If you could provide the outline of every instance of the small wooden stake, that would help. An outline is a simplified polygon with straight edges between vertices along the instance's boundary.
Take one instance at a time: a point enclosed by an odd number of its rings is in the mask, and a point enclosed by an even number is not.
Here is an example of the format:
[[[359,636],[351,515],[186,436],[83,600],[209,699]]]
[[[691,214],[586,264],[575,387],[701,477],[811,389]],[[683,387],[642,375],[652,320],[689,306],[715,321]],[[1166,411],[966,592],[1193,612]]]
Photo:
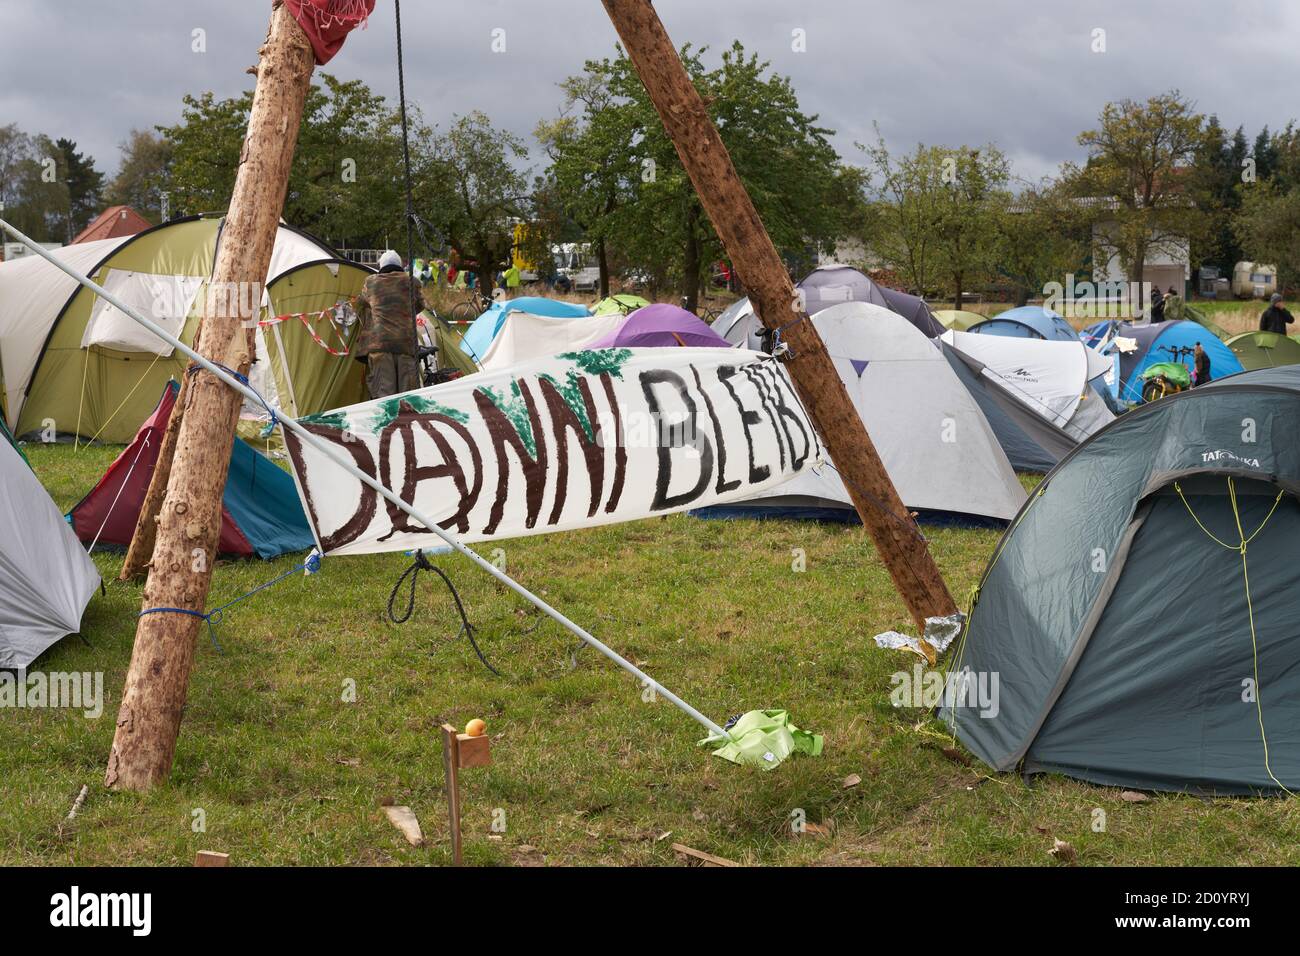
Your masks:
[[[441,727],[443,742],[443,754],[449,818],[452,845],[453,865],[463,866],[461,830],[459,782],[458,775],[460,763],[459,752],[459,734],[455,727],[444,723]]]
[[[228,867],[229,863],[229,854],[212,851],[197,851],[194,866],[208,868],[214,867],[221,868]]]

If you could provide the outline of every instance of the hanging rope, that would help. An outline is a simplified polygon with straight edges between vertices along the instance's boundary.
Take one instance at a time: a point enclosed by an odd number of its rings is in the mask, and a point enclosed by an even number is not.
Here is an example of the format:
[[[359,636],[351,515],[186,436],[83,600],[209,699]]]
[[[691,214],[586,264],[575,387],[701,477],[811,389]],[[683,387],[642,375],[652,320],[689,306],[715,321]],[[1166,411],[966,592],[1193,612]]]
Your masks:
[[[394,624],[405,624],[411,617],[414,609],[419,573],[423,571],[430,571],[438,575],[446,585],[451,594],[462,623],[456,635],[450,640],[455,641],[461,634],[465,634],[480,662],[493,674],[499,677],[503,676],[487,659],[476,640],[474,629],[467,616],[464,606],[454,585],[447,574],[428,560],[423,551],[417,551],[411,565],[406,568],[398,578],[389,596],[387,607],[388,616]],[[405,609],[400,615],[395,612],[394,605],[401,587],[408,580],[410,585]]]
[[[1271,768],[1268,743],[1262,707],[1262,690],[1259,675],[1258,645],[1247,557],[1248,546],[1263,530],[1276,511],[1285,492],[1279,491],[1271,508],[1257,529],[1248,536],[1244,532],[1234,480],[1230,475],[1228,479],[1229,498],[1239,539],[1237,544],[1229,544],[1210,532],[1195,513],[1185,496],[1179,483],[1175,482],[1174,487],[1186,510],[1200,529],[1213,541],[1227,550],[1238,552],[1241,558],[1243,579],[1252,647],[1255,700],[1257,707],[1257,718],[1263,750],[1265,769],[1269,777],[1283,791],[1290,796],[1295,796],[1274,774]]]
[[[399,91],[399,101],[403,148],[403,161],[405,188],[406,248],[408,272],[413,281],[415,277],[414,260],[414,239],[413,230],[415,217],[409,143],[408,117],[405,92],[400,0],[394,0],[396,31],[396,45]]]

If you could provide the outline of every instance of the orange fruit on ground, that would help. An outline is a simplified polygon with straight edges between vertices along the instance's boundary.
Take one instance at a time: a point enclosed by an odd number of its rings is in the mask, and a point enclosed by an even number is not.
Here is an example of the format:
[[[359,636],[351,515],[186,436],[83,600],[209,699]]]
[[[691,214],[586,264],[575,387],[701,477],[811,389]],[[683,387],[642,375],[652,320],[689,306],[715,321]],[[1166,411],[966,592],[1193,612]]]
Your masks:
[[[465,731],[466,735],[473,737],[481,736],[485,733],[486,725],[482,719],[475,718],[467,722],[465,726]]]

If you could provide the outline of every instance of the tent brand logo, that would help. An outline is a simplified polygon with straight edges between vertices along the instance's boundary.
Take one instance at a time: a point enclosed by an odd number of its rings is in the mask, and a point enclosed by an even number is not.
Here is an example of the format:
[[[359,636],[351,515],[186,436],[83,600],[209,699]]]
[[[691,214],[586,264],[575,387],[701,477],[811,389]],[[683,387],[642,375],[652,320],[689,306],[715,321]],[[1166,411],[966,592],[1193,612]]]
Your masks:
[[[1244,458],[1226,450],[1221,449],[1202,453],[1202,459],[1203,463],[1227,461],[1255,468],[1260,468],[1261,464],[1258,458]]]
[[[1008,373],[1008,377],[1017,379],[1024,382],[1033,383],[1038,383],[1039,379],[1023,367],[1019,367]]]
[[[999,711],[999,693],[1000,681],[998,672],[976,672],[968,667],[954,673],[945,673],[935,670],[925,670],[919,662],[911,671],[897,671],[891,677],[890,702],[895,707],[905,707],[931,709],[941,706],[949,710],[965,707],[978,711],[980,718],[997,718]]]
[[[81,709],[86,719],[97,719],[103,714],[103,672],[34,672],[29,674],[24,669],[16,672],[0,671],[0,709]]]
[[[152,897],[150,893],[82,893],[75,884],[68,893],[59,893],[51,896],[50,926],[61,928],[94,927],[98,928],[123,927],[130,928],[136,937],[148,936],[151,932]]]

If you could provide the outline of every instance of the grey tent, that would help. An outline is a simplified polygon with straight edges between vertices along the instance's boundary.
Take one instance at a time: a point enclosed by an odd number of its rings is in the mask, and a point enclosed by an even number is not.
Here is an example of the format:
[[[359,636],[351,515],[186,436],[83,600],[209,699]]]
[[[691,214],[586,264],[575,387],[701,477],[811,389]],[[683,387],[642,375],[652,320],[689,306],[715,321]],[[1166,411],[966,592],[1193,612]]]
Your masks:
[[[984,574],[964,639],[952,653],[952,693],[940,712],[970,750],[995,769],[1056,772],[1100,784],[1162,790],[1233,794],[1300,788],[1300,501],[1300,444],[1292,440],[1300,413],[1300,366],[1243,373],[1139,408],[1120,418],[1074,450],[1032,495],[999,544]]]
[[[78,632],[83,611],[101,580],[96,568],[61,513],[6,433],[0,436],[0,479],[5,491],[0,497],[0,668],[23,669],[50,646],[67,635]]]
[[[1015,469],[1027,471],[1047,471],[1081,442],[1115,418],[1105,399],[1104,376],[1114,364],[1079,341],[1054,341],[947,330],[939,341],[945,356],[980,407]]]
[[[827,308],[847,302],[862,302],[880,306],[901,315],[929,338],[937,338],[945,330],[922,299],[878,284],[857,269],[841,265],[825,265],[814,270],[796,285],[803,295],[807,314],[813,315]],[[760,327],[748,298],[733,303],[712,325],[713,330],[732,341],[740,340],[731,334],[733,330],[742,329],[756,339]]]

